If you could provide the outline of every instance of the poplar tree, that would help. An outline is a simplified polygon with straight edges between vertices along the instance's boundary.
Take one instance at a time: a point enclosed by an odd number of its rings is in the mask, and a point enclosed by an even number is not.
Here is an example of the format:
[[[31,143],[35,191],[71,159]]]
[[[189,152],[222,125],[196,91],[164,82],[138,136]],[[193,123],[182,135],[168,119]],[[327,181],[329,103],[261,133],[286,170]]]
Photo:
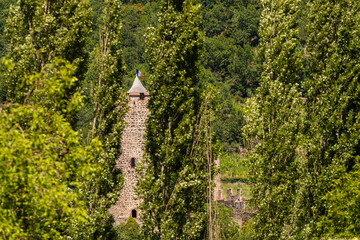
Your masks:
[[[140,206],[141,216],[143,221],[142,232],[144,239],[205,239],[208,220],[209,180],[211,176],[213,159],[216,158],[215,150],[211,144],[211,132],[209,126],[211,119],[211,97],[200,89],[198,76],[200,52],[203,45],[203,33],[199,28],[200,17],[199,15],[200,7],[194,0],[176,1],[169,1],[161,0],[157,27],[149,29],[146,38],[148,61],[150,66],[151,74],[148,85],[151,95],[148,106],[150,113],[146,123],[146,135],[145,152],[141,168],[137,191],[143,202]]]
[[[94,232],[93,238],[104,237],[110,237],[112,225],[111,217],[108,213],[108,209],[117,201],[119,193],[122,183],[121,172],[115,169],[116,160],[120,155],[122,131],[125,125],[124,117],[127,109],[127,101],[123,86],[122,77],[124,73],[124,63],[122,59],[122,52],[120,47],[121,33],[121,24],[120,19],[121,3],[117,0],[106,0],[103,12],[103,25],[99,29],[99,44],[96,50],[98,81],[95,90],[95,95],[94,100],[95,110],[92,129],[88,139],[98,138],[103,144],[104,152],[97,160],[102,170],[89,184],[89,210],[94,222]]]
[[[256,232],[256,239],[287,239],[291,234],[291,225],[293,221],[293,207],[295,203],[299,174],[298,167],[300,166],[299,156],[297,149],[299,145],[300,118],[301,108],[301,96],[298,90],[299,75],[302,69],[302,52],[299,46],[296,20],[299,1],[287,0],[262,0],[263,11],[259,29],[260,39],[259,53],[263,62],[263,70],[260,80],[260,85],[254,97],[248,100],[245,112],[247,125],[243,128],[251,150],[250,159],[251,175],[253,183],[252,190],[252,203],[257,212],[254,221]]]
[[[65,108],[69,111],[81,103],[81,95],[76,95],[70,100],[63,100],[64,90],[76,83],[76,79],[72,75],[74,71],[73,67],[67,62],[57,60],[52,64],[46,66],[38,73],[25,77],[24,81],[37,81],[36,88],[27,96],[26,104],[6,103],[0,105],[0,169],[0,200],[0,236],[5,239],[94,239],[89,236],[91,231],[88,227],[91,220],[87,210],[86,200],[86,184],[102,169],[94,162],[101,152],[101,143],[95,139],[92,143],[85,147],[80,144],[79,137],[64,118],[61,109]]]
[[[14,63],[14,69],[8,74],[7,81],[7,96],[9,101],[22,103],[30,90],[34,87],[34,83],[21,81],[24,76],[33,74],[40,71],[45,65],[53,62],[57,57],[68,61],[76,67],[75,76],[80,80],[70,89],[65,89],[65,97],[69,97],[76,92],[86,70],[87,53],[85,49],[86,39],[91,29],[91,12],[87,0],[20,0],[10,8],[5,32],[8,42],[9,59]]]
[[[359,206],[360,194],[360,107],[360,72],[359,47],[360,35],[359,28],[360,18],[359,14],[360,8],[359,1],[352,0],[342,1],[316,0],[310,5],[309,24],[308,30],[309,34],[308,49],[310,54],[312,75],[305,85],[306,93],[306,109],[307,115],[305,133],[307,142],[305,146],[306,154],[306,170],[304,174],[297,225],[299,238],[311,238],[330,237],[351,238],[360,236],[360,226],[359,222],[360,216]]]

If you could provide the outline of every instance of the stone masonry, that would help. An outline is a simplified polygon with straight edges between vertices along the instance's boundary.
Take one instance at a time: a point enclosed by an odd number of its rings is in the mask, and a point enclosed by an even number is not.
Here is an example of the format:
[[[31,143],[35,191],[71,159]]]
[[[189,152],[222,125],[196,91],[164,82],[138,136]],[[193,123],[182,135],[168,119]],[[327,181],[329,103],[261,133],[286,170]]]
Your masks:
[[[138,163],[143,157],[144,137],[146,127],[144,126],[149,112],[147,106],[150,96],[149,92],[145,89],[138,78],[136,77],[132,86],[128,93],[128,102],[129,110],[125,117],[126,124],[122,134],[121,150],[122,154],[116,162],[116,168],[121,169],[124,179],[123,187],[120,193],[118,201],[109,209],[109,213],[114,216],[115,225],[125,222],[131,216],[139,222],[139,217],[140,213],[138,207],[141,200],[136,198],[135,187],[137,182],[136,167]],[[241,225],[252,217],[252,213],[246,210],[247,202],[242,200],[241,193],[241,189],[238,189],[236,196],[233,194],[232,189],[228,189],[226,199],[223,198],[223,193],[220,187],[221,181],[219,173],[214,179],[215,185],[213,199],[219,203],[224,203],[226,207],[233,209],[233,219],[235,220]],[[217,160],[215,164],[219,165],[221,161]]]
[[[233,212],[233,214],[232,218],[241,226],[252,218],[253,213],[248,210],[247,209],[247,201],[243,200],[242,201],[241,189],[237,189],[237,194],[235,195],[233,194],[233,190],[231,189],[227,189],[226,199],[223,198],[223,194],[221,190],[218,193],[218,197],[217,201],[218,203],[222,203],[228,208],[232,208]]]
[[[213,200],[219,202],[217,203],[223,204],[228,208],[232,208],[233,212],[233,214],[232,218],[241,226],[252,218],[253,214],[253,212],[248,210],[247,205],[247,201],[242,199],[242,194],[241,189],[237,189],[237,194],[235,195],[233,194],[233,190],[231,189],[227,189],[226,194],[226,198],[223,197],[223,192],[221,189],[221,175],[219,172],[215,177],[214,181],[215,185],[214,189],[213,190]],[[218,158],[215,162],[215,164],[219,167],[220,165],[220,161]]]
[[[109,209],[109,213],[114,216],[115,225],[124,222],[131,216],[135,218],[139,223],[139,211],[137,208],[140,202],[136,197],[134,189],[137,181],[136,173],[135,169],[138,163],[142,158],[143,154],[145,127],[145,123],[148,113],[147,105],[150,95],[137,78],[136,77],[132,88],[128,91],[129,103],[128,101],[129,110],[125,117],[126,125],[123,131],[121,148],[122,154],[116,162],[116,168],[121,169],[124,177],[124,183],[118,201]],[[134,89],[139,92],[136,92],[131,91],[136,83],[141,85],[142,89]]]

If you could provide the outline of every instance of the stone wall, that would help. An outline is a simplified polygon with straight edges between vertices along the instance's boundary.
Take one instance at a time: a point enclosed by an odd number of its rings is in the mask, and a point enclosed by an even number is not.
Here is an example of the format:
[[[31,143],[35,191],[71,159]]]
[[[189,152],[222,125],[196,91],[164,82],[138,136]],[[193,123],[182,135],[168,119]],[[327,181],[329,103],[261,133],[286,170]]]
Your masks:
[[[149,94],[142,95],[135,93],[129,93],[129,103],[128,101],[129,110],[125,117],[126,125],[123,131],[121,149],[122,153],[120,157],[116,162],[116,168],[121,169],[124,179],[124,183],[118,201],[109,209],[109,213],[112,214],[115,220],[115,225],[126,221],[129,216],[134,216],[136,213],[136,220],[138,221],[140,212],[137,208],[140,202],[136,197],[134,189],[137,181],[135,167],[136,169],[137,164],[142,158],[143,154],[145,127],[145,123],[148,113],[147,105],[149,98]]]
[[[116,168],[121,169],[124,179],[124,183],[118,201],[109,209],[109,213],[113,215],[115,221],[115,225],[126,221],[129,216],[134,216],[136,214],[135,218],[139,223],[139,215],[141,214],[138,209],[138,206],[141,200],[137,199],[134,188],[136,187],[137,178],[135,169],[137,164],[142,158],[143,154],[145,128],[145,122],[149,112],[147,108],[147,104],[150,96],[148,93],[143,94],[137,93],[129,93],[129,103],[128,101],[129,110],[125,117],[126,125],[122,134],[121,155],[116,162]],[[228,189],[226,199],[223,198],[223,193],[220,187],[221,181],[219,173],[214,178],[215,184],[213,199],[219,203],[224,203],[226,207],[234,209],[233,219],[235,220],[241,225],[252,217],[252,213],[246,210],[247,206],[247,201],[242,201],[241,189],[238,189],[236,194],[233,194],[232,189]],[[220,166],[220,162],[218,158],[216,165]]]
[[[232,218],[239,223],[240,226],[244,225],[243,224],[251,219],[253,215],[253,213],[248,210],[247,207],[247,201],[243,200],[242,201],[241,189],[237,189],[237,193],[233,195],[233,191],[232,189],[228,189],[227,191],[227,195],[226,200],[222,198],[223,195],[221,190],[220,189],[221,193],[218,195],[223,199],[218,199],[217,201],[218,203],[222,203],[228,208],[232,208],[233,212],[233,214]]]
[[[212,197],[214,201],[221,200],[223,199],[221,187],[221,175],[219,171],[215,176],[214,181],[215,187],[214,185],[213,193]],[[220,160],[219,157],[216,161],[215,159],[215,164],[219,169],[220,167]]]

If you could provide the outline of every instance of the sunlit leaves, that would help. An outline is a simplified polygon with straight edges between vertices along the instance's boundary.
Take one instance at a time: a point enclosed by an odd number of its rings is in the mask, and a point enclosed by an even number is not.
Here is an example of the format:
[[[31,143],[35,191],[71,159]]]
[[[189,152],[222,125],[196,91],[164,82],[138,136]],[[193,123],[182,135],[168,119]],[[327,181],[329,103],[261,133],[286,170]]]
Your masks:
[[[301,199],[302,208],[299,209],[298,230],[302,236],[327,237],[352,237],[359,236],[360,232],[359,228],[355,227],[358,223],[358,211],[352,207],[354,203],[358,198],[358,185],[351,183],[359,180],[358,170],[359,166],[358,158],[360,146],[359,103],[360,91],[359,74],[360,64],[358,59],[360,35],[358,30],[360,19],[359,15],[360,3],[352,0],[335,2],[324,0],[313,1],[310,6],[309,19],[309,39],[308,50],[310,54],[312,75],[304,84],[306,91],[306,106],[307,118],[305,131],[307,138],[305,147],[307,164],[304,172],[304,176]],[[304,232],[303,229],[310,229]]]
[[[90,31],[90,10],[87,0],[46,1],[32,0],[27,1],[21,0],[18,3],[10,8],[5,32],[8,40],[9,57],[14,62],[15,66],[13,70],[8,74],[7,79],[8,98],[10,100],[22,103],[26,97],[27,92],[31,89],[31,85],[21,82],[22,78],[40,71],[45,65],[51,63],[57,58],[62,58],[72,63],[75,68],[75,76],[81,80],[86,70],[86,64],[87,54],[85,50],[86,39]],[[71,89],[66,91],[68,95],[73,94],[79,83],[78,81]]]
[[[251,152],[250,161],[251,176],[254,184],[252,190],[253,197],[252,201],[257,211],[254,221],[257,239],[287,239],[289,226],[292,222],[293,207],[296,197],[299,161],[297,150],[299,143],[299,132],[301,124],[301,116],[302,102],[298,84],[299,76],[302,69],[302,55],[297,37],[296,18],[298,12],[297,5],[300,1],[281,0],[271,1],[263,0],[263,9],[259,32],[260,36],[259,52],[263,60],[263,70],[256,96],[248,100],[246,107],[244,108],[247,124],[244,129]]]
[[[212,145],[212,135],[210,124],[213,120],[212,103],[213,90],[201,91],[198,75],[200,54],[203,42],[203,34],[199,29],[199,14],[200,6],[191,0],[173,2],[161,1],[157,28],[150,28],[147,33],[147,52],[151,73],[148,84],[151,95],[148,106],[150,113],[147,123],[145,154],[141,177],[138,188],[139,195],[143,200],[141,207],[143,223],[142,231],[146,239],[203,239],[206,235],[208,211],[206,203],[210,200],[208,180],[213,171],[211,164],[217,156],[216,151]]]
[[[122,185],[121,171],[115,170],[115,164],[121,153],[121,137],[122,131],[125,125],[124,116],[127,110],[127,100],[123,88],[123,83],[122,79],[124,68],[124,64],[122,58],[122,52],[120,47],[121,33],[121,26],[120,17],[121,3],[117,0],[106,0],[103,15],[103,21],[104,25],[100,27],[99,43],[96,49],[97,73],[98,82],[95,88],[94,105],[95,105],[92,129],[88,137],[89,140],[96,138],[100,139],[103,144],[104,152],[96,160],[102,170],[97,173],[96,177],[89,182],[88,189],[89,212],[93,220],[92,238],[105,237],[111,234],[109,228],[111,228],[111,217],[108,213],[108,209],[117,201],[120,189]]]
[[[26,105],[12,104],[0,105],[0,165],[2,170],[0,174],[0,214],[0,234],[7,239],[19,239],[23,238],[36,239],[62,239],[70,237],[74,239],[88,239],[88,224],[90,220],[87,211],[85,196],[86,183],[94,177],[96,172],[100,171],[99,166],[95,164],[95,160],[101,152],[101,146],[99,141],[95,139],[86,148],[80,144],[78,134],[72,130],[71,126],[65,119],[63,105],[72,106],[76,108],[80,100],[75,97],[67,100],[65,105],[62,97],[64,90],[73,83],[74,79],[71,75],[72,66],[59,60],[57,64],[47,66],[38,74],[27,77],[24,81],[36,79],[37,83],[34,89],[28,96]],[[53,85],[48,83],[53,81]]]
[[[359,117],[359,96],[360,92],[359,79],[358,43],[360,38],[358,30],[360,2],[356,1],[335,1],[319,0],[312,1],[309,7],[308,31],[309,35],[307,49],[311,64],[309,69],[311,73],[302,86],[305,92],[302,105],[296,91],[296,82],[299,76],[296,66],[300,66],[301,54],[296,52],[296,38],[287,42],[287,37],[296,36],[294,17],[296,10],[294,1],[272,1],[270,5],[265,4],[263,18],[260,32],[265,41],[260,49],[264,58],[264,71],[262,75],[262,83],[258,92],[258,97],[249,101],[246,113],[248,124],[244,129],[248,133],[252,144],[257,144],[252,154],[254,181],[254,202],[258,212],[255,223],[259,226],[258,236],[264,238],[283,238],[292,237],[300,239],[338,237],[348,238],[359,236],[358,219],[358,212],[354,205],[359,199],[358,173],[359,165],[359,138],[360,134]],[[277,3],[282,3],[281,8],[277,9]],[[274,12],[276,17],[271,17]]]

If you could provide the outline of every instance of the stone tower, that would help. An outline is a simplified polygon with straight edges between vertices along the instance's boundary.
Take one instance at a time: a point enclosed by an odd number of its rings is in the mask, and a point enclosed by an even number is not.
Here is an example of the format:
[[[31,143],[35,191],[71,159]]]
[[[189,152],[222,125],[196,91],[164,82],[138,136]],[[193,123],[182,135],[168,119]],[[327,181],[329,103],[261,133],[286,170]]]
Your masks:
[[[145,123],[148,113],[147,105],[150,95],[148,91],[144,87],[137,76],[136,77],[132,86],[128,92],[128,103],[129,109],[125,117],[126,124],[122,134],[121,152],[122,152],[121,156],[116,162],[116,168],[121,169],[124,177],[124,183],[118,201],[110,208],[109,213],[113,215],[116,225],[127,220],[129,216],[139,219],[139,212],[138,207],[140,200],[135,199],[135,192],[134,188],[136,184],[136,173],[135,169],[137,165],[138,161],[142,159],[143,154],[145,127]]]

